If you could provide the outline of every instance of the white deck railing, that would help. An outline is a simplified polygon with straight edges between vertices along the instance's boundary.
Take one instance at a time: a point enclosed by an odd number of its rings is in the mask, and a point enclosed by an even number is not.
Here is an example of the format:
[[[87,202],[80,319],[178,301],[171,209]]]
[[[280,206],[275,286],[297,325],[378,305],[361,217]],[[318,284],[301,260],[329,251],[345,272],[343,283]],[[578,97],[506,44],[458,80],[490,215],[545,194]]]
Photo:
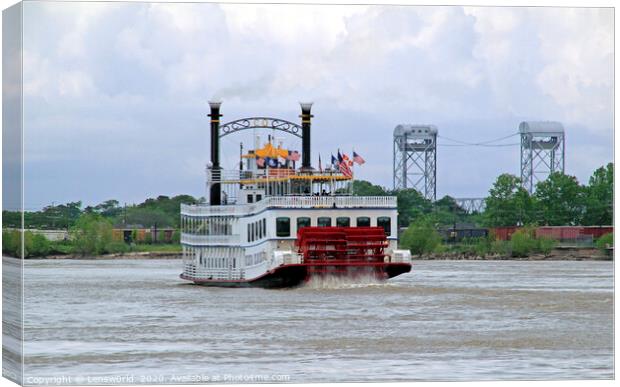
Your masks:
[[[242,205],[223,205],[219,206],[197,205],[181,205],[181,213],[184,215],[197,216],[220,215],[238,215],[254,213],[258,212],[266,208],[372,208],[396,208],[397,204],[396,197],[392,196],[282,196],[280,197],[268,197],[257,203]]]
[[[181,236],[181,243],[192,244],[205,244],[220,243],[224,244],[237,243],[239,242],[239,235],[197,235],[182,233]]]

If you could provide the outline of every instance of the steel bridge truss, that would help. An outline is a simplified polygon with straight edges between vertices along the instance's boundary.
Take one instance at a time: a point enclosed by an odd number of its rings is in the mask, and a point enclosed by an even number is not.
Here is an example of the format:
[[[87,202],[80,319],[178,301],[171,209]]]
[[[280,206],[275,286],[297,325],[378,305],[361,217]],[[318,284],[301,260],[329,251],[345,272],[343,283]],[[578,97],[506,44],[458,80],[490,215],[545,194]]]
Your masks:
[[[564,133],[559,133],[539,135],[532,133],[521,133],[521,178],[522,186],[531,194],[535,189],[537,183],[545,180],[552,172],[560,172],[564,173],[565,163],[565,142]]]
[[[395,189],[402,189],[413,188],[417,190],[427,199],[434,201],[436,200],[436,138],[416,139],[414,136],[403,135],[394,137],[393,170],[393,183]]]
[[[485,198],[454,198],[456,204],[468,214],[477,213],[482,213],[485,209]]]

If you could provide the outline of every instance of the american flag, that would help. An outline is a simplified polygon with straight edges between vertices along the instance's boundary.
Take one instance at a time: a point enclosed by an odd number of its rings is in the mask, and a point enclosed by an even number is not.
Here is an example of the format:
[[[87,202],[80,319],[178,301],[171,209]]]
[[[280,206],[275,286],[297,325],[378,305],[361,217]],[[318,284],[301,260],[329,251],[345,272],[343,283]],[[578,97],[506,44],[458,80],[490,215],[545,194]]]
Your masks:
[[[353,166],[353,161],[351,161],[347,155],[343,152],[342,154],[342,158],[345,163],[350,167]]]
[[[353,174],[351,169],[347,162],[343,160],[339,165],[339,169],[342,174],[348,177],[352,178]]]
[[[353,161],[359,165],[361,165],[365,163],[365,160],[358,154],[354,151],[353,152]]]
[[[256,163],[258,167],[264,168],[265,166],[265,160],[262,158],[258,158],[257,160],[256,158]]]
[[[300,159],[300,153],[297,151],[289,151],[289,155],[288,155],[287,159],[293,161],[299,161]]]

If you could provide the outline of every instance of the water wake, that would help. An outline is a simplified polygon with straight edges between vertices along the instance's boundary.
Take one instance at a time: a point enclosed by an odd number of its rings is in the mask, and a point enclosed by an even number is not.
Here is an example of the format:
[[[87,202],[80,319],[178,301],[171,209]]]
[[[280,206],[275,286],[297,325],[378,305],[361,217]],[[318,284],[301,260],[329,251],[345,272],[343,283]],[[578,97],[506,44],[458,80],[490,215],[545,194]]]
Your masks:
[[[387,286],[387,282],[378,278],[374,275],[368,274],[369,275],[347,276],[333,276],[329,275],[325,276],[313,276],[301,287],[308,289],[352,289],[372,287],[382,287]]]

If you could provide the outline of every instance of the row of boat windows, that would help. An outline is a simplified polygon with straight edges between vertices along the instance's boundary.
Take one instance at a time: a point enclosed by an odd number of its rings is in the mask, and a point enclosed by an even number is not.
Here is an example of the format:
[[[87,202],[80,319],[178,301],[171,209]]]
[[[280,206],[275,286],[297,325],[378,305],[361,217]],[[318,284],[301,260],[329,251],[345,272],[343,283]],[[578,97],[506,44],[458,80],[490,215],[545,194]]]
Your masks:
[[[266,237],[266,219],[264,218],[254,222],[247,225],[247,241],[252,242]]]
[[[253,194],[248,194],[247,197],[247,203],[252,204],[250,203],[258,202],[263,199],[261,194],[251,195]]]
[[[288,217],[278,217],[276,220],[276,236],[281,237],[289,237],[291,233],[291,219]],[[386,235],[391,235],[391,217],[377,217],[377,226],[384,228]],[[355,225],[358,227],[371,227],[371,218],[363,216],[355,218]],[[351,217],[337,217],[335,220],[335,227],[351,227]],[[311,227],[311,218],[307,217],[298,217],[296,220],[298,230],[304,227]],[[332,217],[317,217],[317,227],[332,227]]]
[[[235,269],[236,267],[236,258],[209,257],[199,256],[199,264],[203,267],[210,269],[226,269],[230,268]],[[260,263],[264,261],[266,256],[266,252],[262,252],[254,254],[245,256],[245,266],[252,266]]]

